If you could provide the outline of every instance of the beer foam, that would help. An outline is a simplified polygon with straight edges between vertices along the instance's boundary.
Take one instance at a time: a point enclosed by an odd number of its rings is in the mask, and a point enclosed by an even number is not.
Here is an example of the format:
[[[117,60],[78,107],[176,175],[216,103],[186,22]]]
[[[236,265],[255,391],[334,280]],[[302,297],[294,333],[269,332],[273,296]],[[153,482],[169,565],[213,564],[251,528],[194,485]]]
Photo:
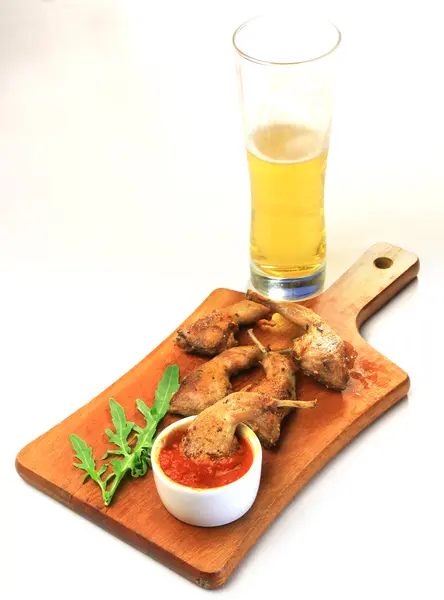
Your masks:
[[[302,125],[292,124],[273,123],[268,125],[262,126],[252,132],[248,138],[247,143],[247,150],[260,159],[271,163],[288,164],[302,163],[315,158],[322,154],[326,149],[323,135],[319,132]]]

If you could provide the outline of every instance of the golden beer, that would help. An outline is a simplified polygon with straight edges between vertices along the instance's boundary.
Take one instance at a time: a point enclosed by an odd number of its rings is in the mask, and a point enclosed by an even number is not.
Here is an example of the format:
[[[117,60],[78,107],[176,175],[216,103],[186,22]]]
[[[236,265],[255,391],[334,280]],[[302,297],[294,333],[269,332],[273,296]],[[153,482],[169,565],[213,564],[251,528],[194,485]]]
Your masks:
[[[326,250],[324,216],[324,185],[332,119],[335,52],[341,41],[341,33],[331,22],[314,15],[305,14],[298,9],[292,14],[280,12],[253,18],[239,26],[232,37],[236,54],[236,65],[251,184],[250,273],[250,286],[265,296],[277,300],[298,301],[316,294],[322,290],[325,280]]]
[[[312,275],[324,267],[325,259],[324,184],[328,151],[323,146],[323,141],[319,133],[303,126],[294,124],[276,123],[257,128],[247,139],[247,151],[251,188],[252,209],[250,246],[251,260],[257,269],[271,277],[286,278],[299,278]]]

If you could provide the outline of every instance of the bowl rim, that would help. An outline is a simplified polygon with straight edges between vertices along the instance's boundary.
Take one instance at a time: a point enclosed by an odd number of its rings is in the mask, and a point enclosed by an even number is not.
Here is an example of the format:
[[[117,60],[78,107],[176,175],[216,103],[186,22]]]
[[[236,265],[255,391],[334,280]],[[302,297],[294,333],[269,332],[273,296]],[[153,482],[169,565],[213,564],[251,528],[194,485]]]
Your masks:
[[[163,439],[176,429],[182,427],[187,423],[195,419],[197,415],[193,415],[179,419],[162,430],[156,438],[153,445],[151,455],[152,468],[154,475],[159,477],[173,490],[179,490],[189,494],[210,495],[214,495],[240,484],[251,472],[256,465],[262,462],[262,447],[258,438],[252,429],[243,423],[239,424],[236,430],[241,436],[245,438],[250,445],[253,452],[253,460],[248,470],[240,477],[234,481],[224,485],[211,488],[200,488],[190,487],[179,483],[173,480],[164,472],[159,463],[158,458],[160,451],[159,447]]]

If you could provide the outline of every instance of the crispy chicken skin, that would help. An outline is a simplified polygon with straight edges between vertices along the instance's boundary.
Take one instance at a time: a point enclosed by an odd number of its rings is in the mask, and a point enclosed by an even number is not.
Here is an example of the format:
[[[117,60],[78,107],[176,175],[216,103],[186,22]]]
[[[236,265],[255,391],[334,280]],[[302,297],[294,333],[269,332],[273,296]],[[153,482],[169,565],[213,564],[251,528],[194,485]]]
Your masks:
[[[308,308],[296,303],[275,302],[250,290],[246,293],[248,298],[269,307],[291,322],[305,328],[306,333],[294,340],[293,345],[293,355],[296,362],[303,372],[312,376],[321,383],[333,389],[342,390],[346,387],[349,378],[349,374],[346,359],[346,352],[345,345],[340,336],[333,331],[321,317]]]
[[[251,325],[264,318],[270,314],[270,309],[260,304],[247,300],[243,300],[224,309],[217,309],[194,322],[186,330],[178,329],[176,340],[177,345],[186,352],[209,356],[214,356],[225,350],[238,345],[235,335],[241,325]]]
[[[293,351],[296,362],[304,372],[313,377],[326,386],[339,391],[345,388],[349,379],[349,374],[346,359],[346,351],[344,343],[339,336],[332,331],[325,323],[321,325],[308,324],[307,329],[307,333],[299,338],[296,338],[293,343]]]
[[[296,377],[292,362],[290,357],[282,355],[277,352],[267,352],[261,362],[263,368],[265,372],[265,378],[256,384],[250,386],[244,391],[253,392],[261,392],[271,396],[277,399],[286,400],[296,398]],[[280,436],[280,428],[283,418],[287,415],[290,410],[289,408],[280,408],[273,411],[264,412],[256,418],[246,423],[257,435],[264,446],[269,448],[275,445]]]
[[[179,389],[172,397],[170,404],[169,412],[180,414],[184,416],[196,415],[219,400],[225,397],[232,391],[230,377],[238,372],[252,367],[258,363],[262,355],[260,348],[256,346],[239,346],[225,351],[194,370],[182,381]]]
[[[275,398],[284,400],[296,398],[296,377],[295,370],[290,356],[271,351],[263,346],[250,329],[249,331],[250,336],[253,340],[261,349],[263,356],[261,364],[265,372],[265,378],[255,384],[250,385],[243,389],[243,391],[254,392],[263,392]],[[263,445],[268,448],[273,447],[277,442],[280,436],[280,429],[282,420],[289,412],[290,408],[280,408],[275,411],[271,411],[265,412],[255,419],[247,422],[248,426],[253,429]]]
[[[239,423],[256,419],[266,412],[272,412],[284,407],[289,408],[303,407],[310,408],[315,406],[317,402],[294,401],[276,399],[264,393],[236,392],[219,401],[199,414],[188,428],[181,441],[182,450],[187,457],[196,460],[207,458],[218,458],[232,454],[238,448],[238,442],[235,436],[236,428]]]

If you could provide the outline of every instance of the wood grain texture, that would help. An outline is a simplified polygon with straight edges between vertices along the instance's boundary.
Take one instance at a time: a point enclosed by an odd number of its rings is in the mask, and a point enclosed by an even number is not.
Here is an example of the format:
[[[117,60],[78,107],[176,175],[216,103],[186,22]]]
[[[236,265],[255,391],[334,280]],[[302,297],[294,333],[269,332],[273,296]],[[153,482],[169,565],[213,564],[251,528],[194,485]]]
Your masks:
[[[168,513],[158,497],[151,472],[141,479],[128,479],[123,482],[110,507],[104,507],[98,487],[91,480],[82,486],[83,473],[72,467],[73,453],[68,437],[70,433],[77,433],[93,447],[95,456],[101,456],[108,445],[104,429],[111,424],[108,406],[109,398],[113,397],[124,406],[128,418],[142,424],[134,401],[139,397],[152,404],[155,389],[166,366],[175,363],[180,366],[181,378],[206,359],[185,354],[174,346],[175,331],[136,366],[93,400],[21,450],[16,459],[16,467],[20,475],[29,483],[205,588],[216,588],[224,583],[247,552],[279,513],[316,472],[365,427],[406,394],[409,388],[409,378],[405,372],[371,347],[360,336],[358,326],[418,275],[419,261],[415,255],[388,244],[377,244],[368,250],[337,282],[321,295],[304,303],[322,316],[347,342],[351,371],[350,381],[344,393],[328,390],[304,375],[298,375],[298,397],[302,399],[319,398],[317,409],[295,411],[285,420],[278,449],[264,451],[262,479],[257,499],[251,510],[241,519],[226,526],[209,529],[194,527],[180,522]],[[295,328],[280,319],[276,327],[256,326],[256,335],[274,348],[289,347]],[[243,293],[217,288],[182,325],[186,324],[216,308],[227,306],[243,298]],[[234,378],[236,389],[263,376],[259,368]],[[168,415],[162,423],[163,428],[175,419]],[[249,344],[249,337],[243,332],[240,340]]]

